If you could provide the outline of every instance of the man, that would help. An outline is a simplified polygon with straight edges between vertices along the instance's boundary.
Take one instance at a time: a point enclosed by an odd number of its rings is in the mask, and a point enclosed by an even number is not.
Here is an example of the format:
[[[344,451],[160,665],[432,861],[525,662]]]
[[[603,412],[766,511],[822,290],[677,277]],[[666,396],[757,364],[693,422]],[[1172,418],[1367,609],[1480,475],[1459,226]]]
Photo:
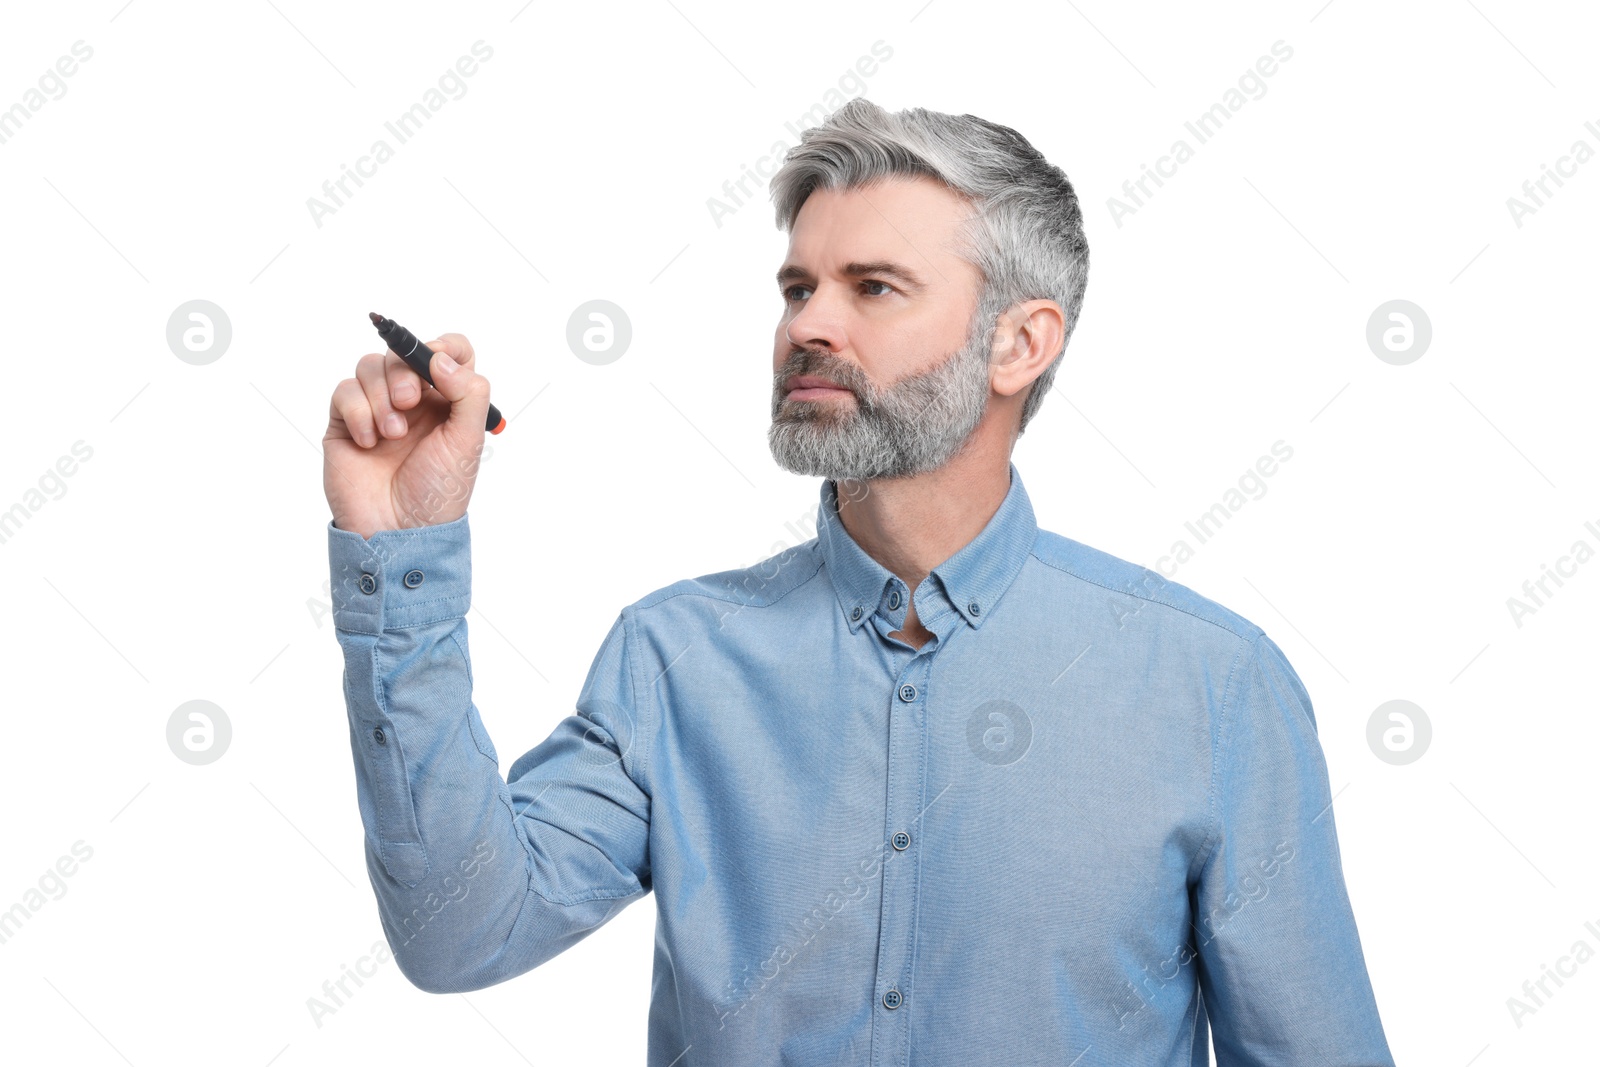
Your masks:
[[[1277,645],[1247,619],[1147,570],[1039,528],[1010,451],[1048,389],[1086,290],[1087,250],[1072,184],[1014,131],[970,116],[885,111],[859,98],[804,135],[771,183],[788,250],[776,277],[784,308],[774,334],[771,451],[785,469],[823,477],[817,537],[751,567],[679,581],[624,607],[598,650],[573,714],[500,777],[496,752],[472,703],[464,618],[471,590],[466,512],[489,392],[465,337],[434,341],[435,395],[392,354],[366,356],[335,392],[326,444],[330,558],[369,874],[400,970],[427,992],[478,990],[539,966],[654,889],[658,916],[648,1055],[650,1065],[1206,1065],[1209,1037],[1220,1065],[1392,1065],[1342,875],[1328,780],[1307,693]]]

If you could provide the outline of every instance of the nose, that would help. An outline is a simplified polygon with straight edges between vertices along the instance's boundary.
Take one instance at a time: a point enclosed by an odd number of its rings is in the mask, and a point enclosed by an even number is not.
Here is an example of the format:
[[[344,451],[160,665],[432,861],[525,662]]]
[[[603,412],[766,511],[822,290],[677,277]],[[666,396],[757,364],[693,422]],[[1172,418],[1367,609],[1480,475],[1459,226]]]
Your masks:
[[[796,348],[815,348],[837,353],[845,347],[847,334],[844,325],[844,307],[833,299],[832,287],[824,283],[791,314],[785,323],[784,334],[790,345]]]

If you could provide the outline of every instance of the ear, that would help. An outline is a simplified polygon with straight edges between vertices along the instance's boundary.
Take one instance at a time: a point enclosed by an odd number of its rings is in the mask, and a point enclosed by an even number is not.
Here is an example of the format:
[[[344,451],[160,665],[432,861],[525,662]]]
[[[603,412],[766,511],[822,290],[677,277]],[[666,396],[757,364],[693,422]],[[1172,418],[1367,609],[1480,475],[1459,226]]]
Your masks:
[[[1063,312],[1059,304],[1050,299],[1035,299],[1014,304],[999,316],[990,356],[992,389],[1001,395],[1010,396],[1023,391],[1050,365],[1061,352],[1065,337]]]

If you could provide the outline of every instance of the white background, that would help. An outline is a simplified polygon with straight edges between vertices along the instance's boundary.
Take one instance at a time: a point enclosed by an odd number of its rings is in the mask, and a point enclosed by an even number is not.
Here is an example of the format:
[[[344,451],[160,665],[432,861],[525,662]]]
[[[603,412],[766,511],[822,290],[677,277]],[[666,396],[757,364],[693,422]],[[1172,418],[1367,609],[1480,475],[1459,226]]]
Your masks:
[[[777,469],[766,446],[781,234],[762,189],[717,224],[706,206],[831,92],[988,118],[1016,129],[1069,174],[1082,200],[1093,261],[1086,303],[1053,392],[1014,453],[1042,526],[1149,567],[1279,439],[1295,454],[1174,578],[1261,624],[1283,647],[1311,692],[1331,778],[1346,875],[1387,1034],[1400,1063],[1483,1066],[1592,1059],[1600,961],[1587,962],[1518,1027],[1506,1002],[1600,923],[1592,783],[1600,743],[1592,669],[1600,561],[1588,562],[1518,627],[1505,603],[1600,522],[1594,468],[1596,159],[1516,225],[1506,201],[1600,124],[1592,8],[1501,0],[1231,4],[859,3],[351,4],[110,2],[7,7],[0,43],[0,109],[16,104],[81,39],[94,54],[0,149],[0,309],[7,347],[0,509],[45,501],[0,548],[6,688],[0,910],[18,903],[78,840],[94,852],[0,949],[4,1044],[80,1064],[329,1064],[371,1060],[492,1063],[643,1062],[654,898],[529,975],[464,997],[424,995],[388,963],[319,1027],[306,1002],[383,937],[365,872],[335,633],[325,612],[326,522],[319,449],[332,389],[377,342],[366,312],[390,314],[425,337],[465,332],[512,427],[493,441],[473,503],[475,700],[508,768],[567,712],[618,608],[675,579],[756,562],[811,528],[819,482]],[[631,348],[605,367],[581,362],[566,345],[567,316],[591,298],[615,301],[632,320]],[[1372,310],[1391,298],[1415,301],[1432,320],[1432,346],[1408,366],[1379,361],[1364,338]],[[223,707],[234,731],[223,759],[191,767],[167,749],[167,718],[193,698]],[[1397,697],[1418,703],[1434,727],[1425,756],[1394,767],[1367,747],[1372,710]],[[221,359],[195,367],[167,347],[167,317],[193,298],[224,308],[234,335]],[[494,53],[412,140],[399,146],[385,129],[481,38]],[[1294,53],[1214,138],[1199,146],[1182,125],[1212,106],[1280,39]],[[396,155],[318,227],[306,203],[381,136]],[[1196,155],[1119,226],[1106,202],[1182,136]],[[28,495],[78,440],[93,454],[43,496]],[[880,39],[893,52],[868,79],[847,76]]]

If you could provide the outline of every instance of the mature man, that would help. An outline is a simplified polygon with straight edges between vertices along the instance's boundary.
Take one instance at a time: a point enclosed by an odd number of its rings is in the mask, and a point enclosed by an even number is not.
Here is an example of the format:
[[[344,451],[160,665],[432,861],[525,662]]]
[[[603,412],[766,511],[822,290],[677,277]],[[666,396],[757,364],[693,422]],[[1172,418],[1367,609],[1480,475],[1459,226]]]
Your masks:
[[[537,967],[654,889],[658,917],[648,1056],[650,1065],[1206,1065],[1254,1065],[1392,1065],[1343,880],[1327,774],[1307,693],[1278,646],[1250,621],[1157,574],[1038,527],[1010,452],[1045,395],[1079,313],[1089,261],[1073,186],[1013,129],[919,109],[890,114],[859,98],[804,135],[771,183],[788,249],[776,277],[784,308],[774,333],[771,450],[783,468],[822,477],[817,537],[750,567],[676,582],[623,608],[599,648],[573,713],[503,777],[472,697],[464,617],[471,593],[467,512],[489,392],[466,338],[449,334],[432,344],[436,394],[391,353],[366,356],[334,395],[326,445],[330,564],[369,874],[400,970],[427,992],[477,990]]]

